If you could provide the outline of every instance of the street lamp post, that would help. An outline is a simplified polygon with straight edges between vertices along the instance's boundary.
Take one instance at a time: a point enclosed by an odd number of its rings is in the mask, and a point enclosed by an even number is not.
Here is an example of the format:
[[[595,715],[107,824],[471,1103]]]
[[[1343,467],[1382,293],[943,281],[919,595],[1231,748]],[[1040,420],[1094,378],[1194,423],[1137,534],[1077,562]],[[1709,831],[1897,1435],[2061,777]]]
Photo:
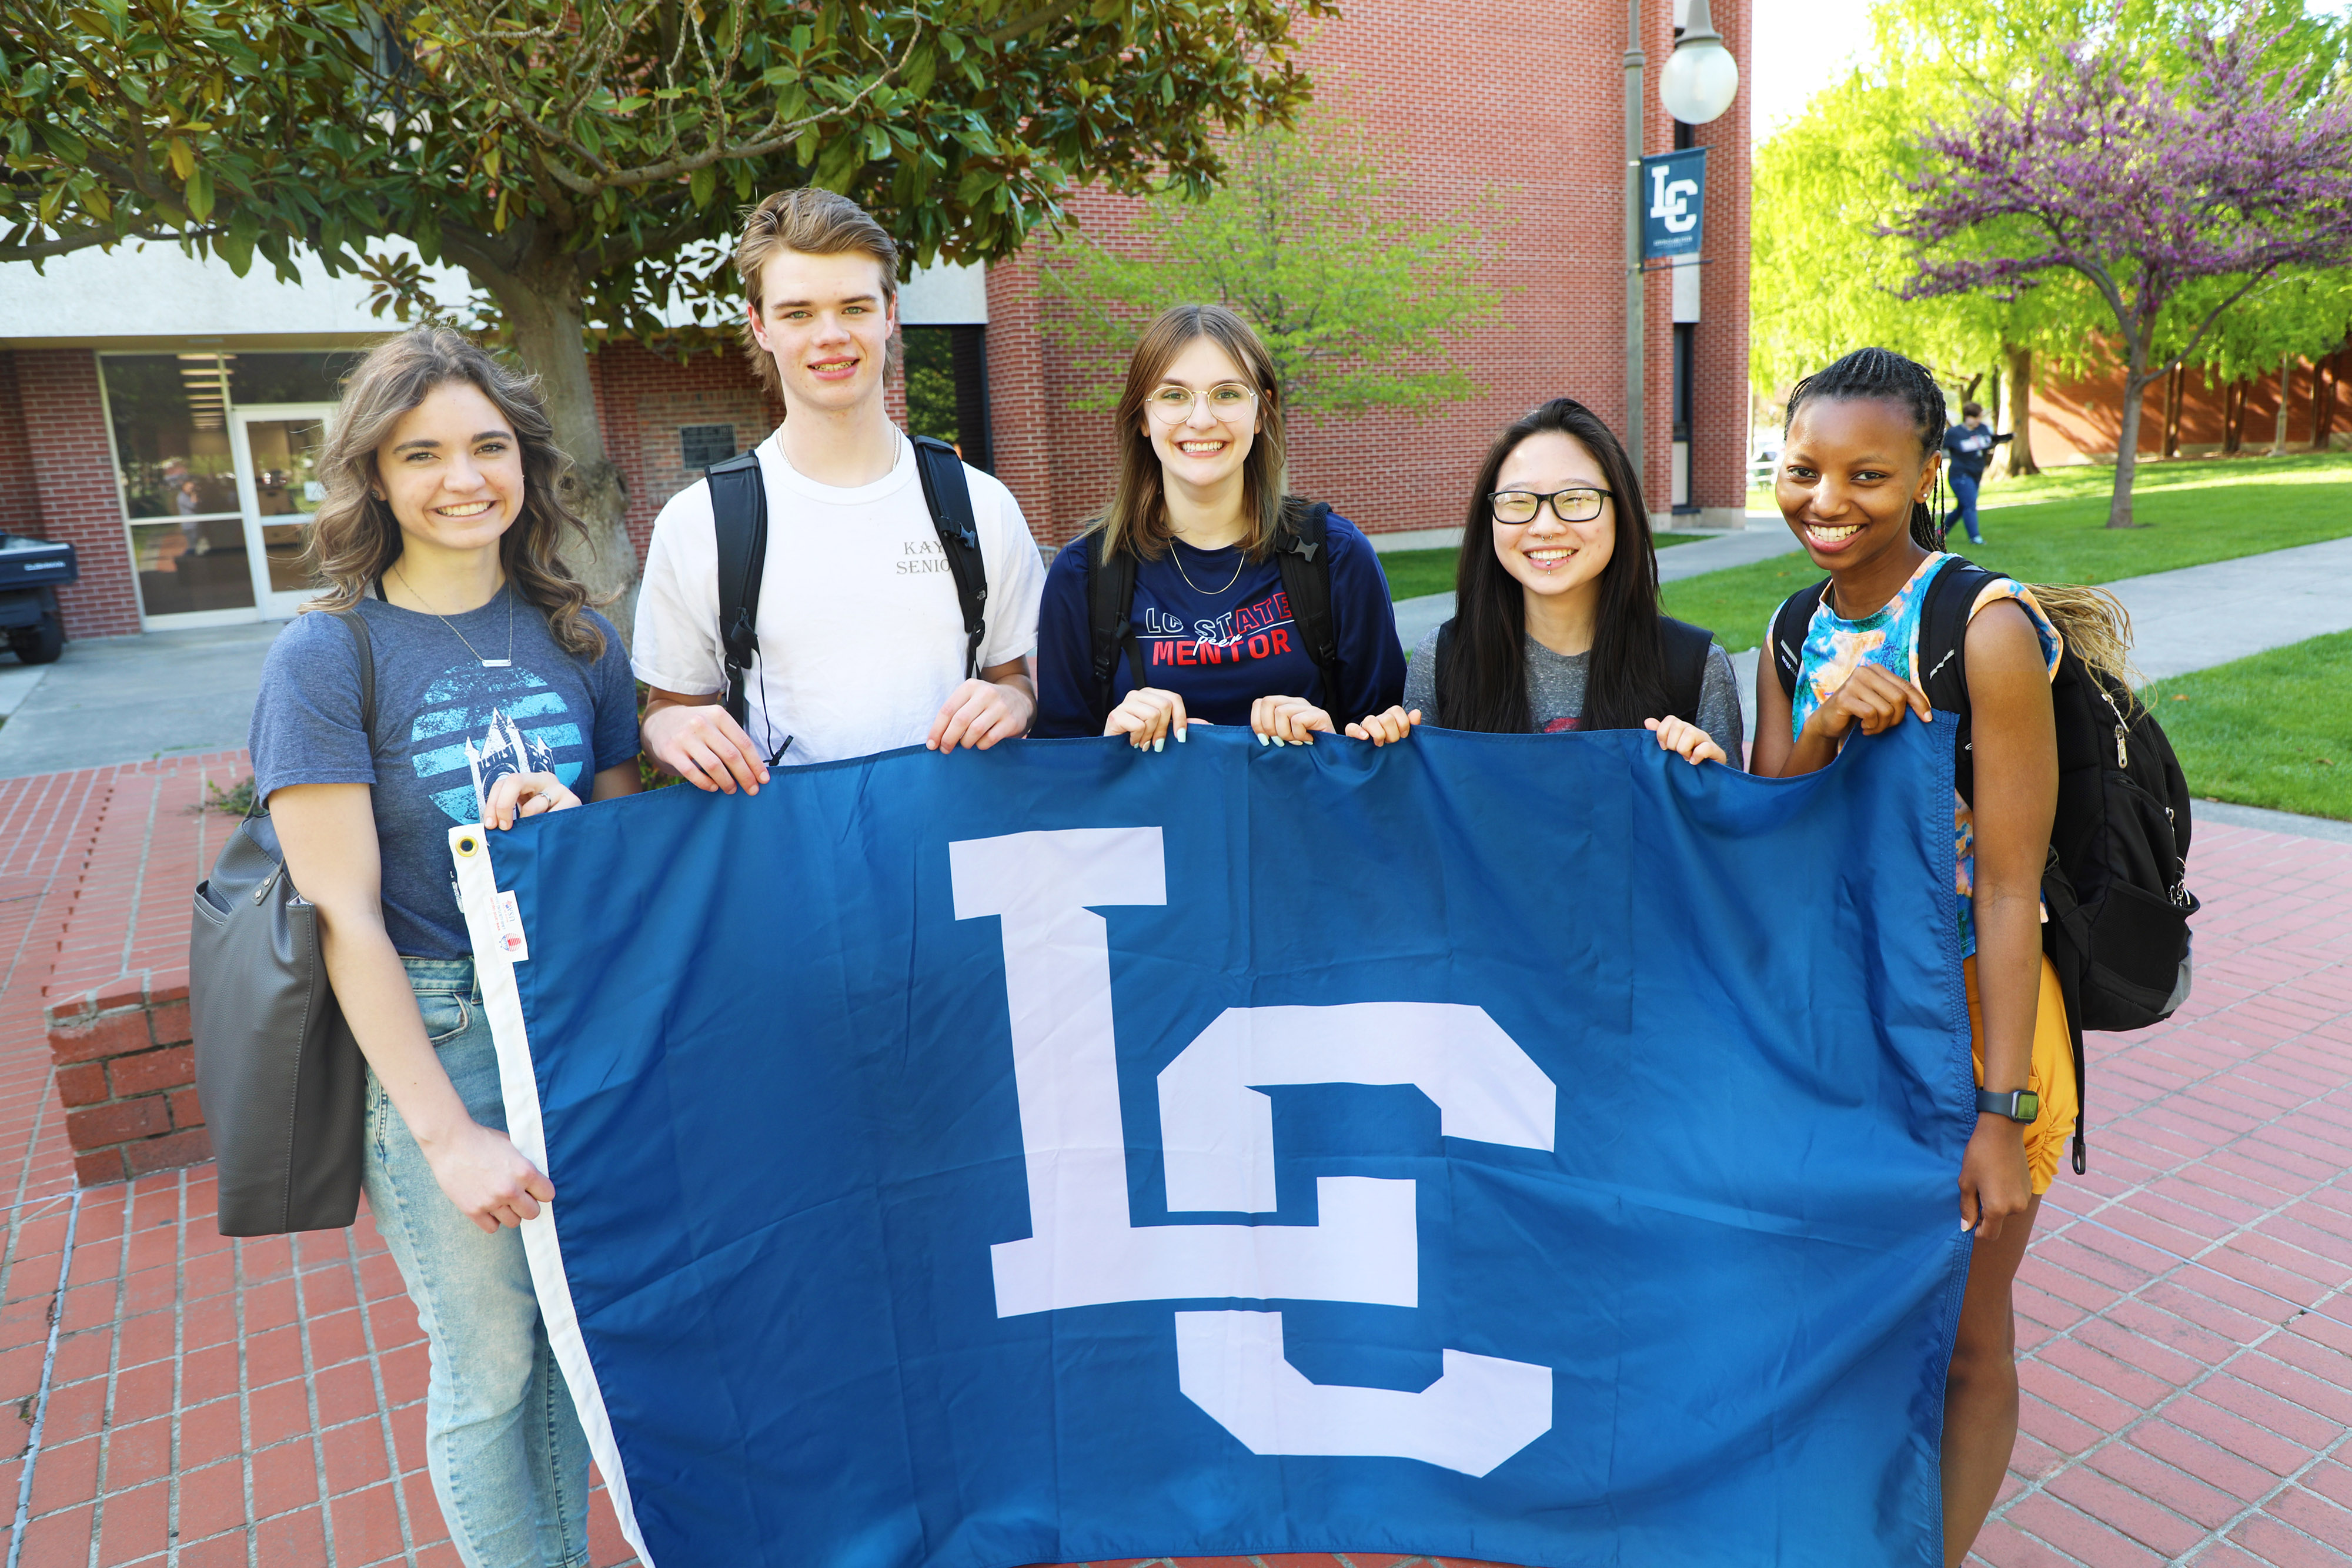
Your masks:
[[[1628,40],[1623,60],[1625,78],[1625,204],[1627,445],[1638,473],[1646,478],[1644,399],[1646,343],[1643,260],[1642,161],[1644,140],[1643,90],[1645,57],[1642,46],[1642,0],[1628,0]],[[1690,124],[1708,123],[1728,110],[1738,87],[1738,67],[1713,25],[1709,0],[1690,0],[1686,22],[1661,74],[1661,103],[1675,120]]]

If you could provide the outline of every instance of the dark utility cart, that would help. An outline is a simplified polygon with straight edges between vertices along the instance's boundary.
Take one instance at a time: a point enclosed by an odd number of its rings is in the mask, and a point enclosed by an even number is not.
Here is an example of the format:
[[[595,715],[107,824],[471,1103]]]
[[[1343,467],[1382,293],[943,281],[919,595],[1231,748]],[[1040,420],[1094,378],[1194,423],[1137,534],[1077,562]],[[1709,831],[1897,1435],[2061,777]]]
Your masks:
[[[64,647],[64,630],[55,589],[78,580],[78,565],[73,545],[0,533],[0,635],[25,664],[46,664],[58,659]]]

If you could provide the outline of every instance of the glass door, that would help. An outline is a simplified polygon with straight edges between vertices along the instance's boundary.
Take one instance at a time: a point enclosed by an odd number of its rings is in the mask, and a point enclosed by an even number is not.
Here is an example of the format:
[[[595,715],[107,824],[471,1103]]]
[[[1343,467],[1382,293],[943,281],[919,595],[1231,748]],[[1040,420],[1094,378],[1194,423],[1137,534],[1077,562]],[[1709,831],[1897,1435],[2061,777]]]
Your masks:
[[[243,510],[247,559],[251,567],[255,601],[262,619],[289,618],[320,590],[302,561],[308,544],[308,524],[326,495],[317,465],[335,405],[331,403],[239,405],[233,413],[239,497]]]

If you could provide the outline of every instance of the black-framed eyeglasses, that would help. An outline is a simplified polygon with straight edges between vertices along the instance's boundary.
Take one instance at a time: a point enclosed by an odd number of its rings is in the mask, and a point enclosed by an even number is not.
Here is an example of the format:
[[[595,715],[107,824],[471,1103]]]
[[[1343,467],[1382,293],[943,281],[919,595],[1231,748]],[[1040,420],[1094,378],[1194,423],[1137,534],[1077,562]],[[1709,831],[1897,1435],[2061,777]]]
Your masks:
[[[1524,525],[1534,521],[1544,503],[1549,502],[1555,517],[1565,524],[1593,520],[1600,516],[1604,499],[1613,498],[1612,491],[1589,487],[1573,487],[1548,494],[1521,491],[1496,492],[1488,497],[1495,521],[1509,525]]]

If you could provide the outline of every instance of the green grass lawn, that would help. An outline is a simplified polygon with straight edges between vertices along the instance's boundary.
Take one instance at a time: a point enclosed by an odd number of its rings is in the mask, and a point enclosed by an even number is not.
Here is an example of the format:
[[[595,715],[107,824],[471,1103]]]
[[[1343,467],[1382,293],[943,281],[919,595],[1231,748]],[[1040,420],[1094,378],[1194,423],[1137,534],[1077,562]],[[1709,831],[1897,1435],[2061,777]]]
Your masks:
[[[2193,795],[2316,816],[2352,820],[2352,632],[2315,639],[2152,685],[2144,695],[2175,747]]]
[[[1452,548],[1382,553],[1379,559],[1388,577],[1391,599],[1396,601],[1454,591],[1458,551]],[[1715,536],[1700,533],[1659,533],[1653,535],[1657,547],[1662,549]]]
[[[2111,469],[2074,468],[1989,485],[1979,504],[1986,546],[1959,548],[1979,565],[2030,581],[2099,583],[2352,535],[2352,453],[2252,459],[2143,463],[2135,486],[2135,529],[2105,528]],[[1664,586],[1666,612],[1713,630],[1723,645],[1735,652],[1759,645],[1770,613],[1786,595],[1819,578],[1805,556],[1793,554]]]

